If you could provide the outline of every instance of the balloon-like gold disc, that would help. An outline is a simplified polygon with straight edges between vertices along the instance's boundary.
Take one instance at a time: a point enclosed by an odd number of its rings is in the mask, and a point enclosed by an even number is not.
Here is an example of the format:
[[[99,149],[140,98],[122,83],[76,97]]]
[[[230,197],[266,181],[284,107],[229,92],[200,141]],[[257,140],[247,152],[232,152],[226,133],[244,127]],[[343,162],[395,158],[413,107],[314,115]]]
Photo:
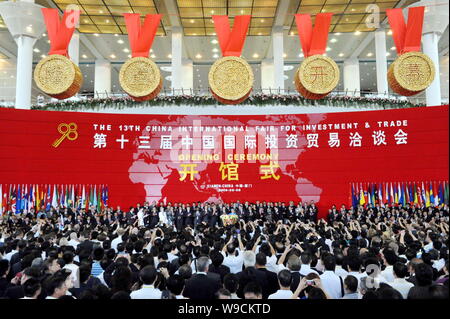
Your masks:
[[[390,66],[388,72],[388,82],[393,91],[404,96],[410,96],[418,94],[428,88],[434,80],[435,76],[435,67],[431,59],[426,55],[420,52],[409,52],[399,56]]]
[[[319,99],[326,96],[338,85],[340,77],[340,72],[336,63],[328,57],[320,55],[313,55],[304,60],[298,69],[295,78],[296,89],[305,97],[311,99]]]
[[[122,89],[132,97],[140,101],[147,100],[154,98],[157,96],[162,87],[162,80],[160,71],[157,65],[151,60],[145,57],[136,57],[127,61],[120,70],[119,79]]]
[[[48,95],[58,99],[66,99],[76,94],[82,86],[83,79],[81,71],[78,66],[73,63],[70,59],[62,55],[50,55],[40,61],[35,68],[34,79],[38,88]]]
[[[252,89],[254,81],[254,76],[251,67],[246,61],[239,57],[234,57],[231,56],[227,57],[223,57],[214,63],[209,73],[209,84],[213,94],[221,103],[230,104],[234,104],[242,102],[248,97]]]

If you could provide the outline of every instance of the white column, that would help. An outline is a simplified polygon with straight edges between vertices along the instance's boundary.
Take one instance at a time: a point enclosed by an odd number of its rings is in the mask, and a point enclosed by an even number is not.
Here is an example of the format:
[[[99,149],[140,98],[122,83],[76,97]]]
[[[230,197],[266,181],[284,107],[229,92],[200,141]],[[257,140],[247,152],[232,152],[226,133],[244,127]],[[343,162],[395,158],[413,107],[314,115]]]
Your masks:
[[[172,30],[172,87],[175,95],[182,95],[181,89],[183,85],[182,77],[183,67],[182,55],[183,35],[182,31],[180,27],[173,27]]]
[[[387,55],[386,46],[386,34],[384,28],[381,28],[375,31],[375,38],[376,60],[376,64],[377,86],[377,91],[380,95],[384,95],[388,94],[388,90],[387,69],[387,62],[386,53]]]
[[[15,107],[18,109],[30,109],[31,107],[32,76],[33,48],[33,47],[37,39],[22,35],[15,38],[18,48],[17,61],[16,90],[16,98]]]
[[[111,93],[111,64],[108,60],[102,59],[97,59],[95,62],[95,76],[94,89],[95,97],[99,96],[100,98],[104,98]]]
[[[423,43],[423,52],[430,57],[434,64],[436,72],[434,80],[430,86],[426,91],[426,102],[427,106],[436,106],[441,105],[442,99],[441,93],[440,74],[440,65],[438,47],[439,40],[439,36],[436,32],[431,32],[423,35],[422,41]]]
[[[273,60],[266,59],[261,62],[261,84],[262,92],[268,94],[271,92],[273,93],[275,90],[276,85],[275,85],[274,64]]]
[[[285,88],[284,71],[284,36],[283,27],[274,27],[272,36],[273,40],[274,74],[274,80],[275,88],[283,93]]]
[[[356,58],[351,58],[344,61],[344,90],[347,91],[349,96],[360,96],[360,75],[359,60]]]
[[[75,31],[71,40],[69,44],[68,51],[69,56],[73,63],[77,65],[79,65],[79,59],[80,37],[79,32],[75,30]]]
[[[181,86],[184,92],[184,94],[190,94],[191,90],[193,90],[194,77],[193,62],[192,60],[184,59],[182,65],[182,77],[181,81],[182,85]]]

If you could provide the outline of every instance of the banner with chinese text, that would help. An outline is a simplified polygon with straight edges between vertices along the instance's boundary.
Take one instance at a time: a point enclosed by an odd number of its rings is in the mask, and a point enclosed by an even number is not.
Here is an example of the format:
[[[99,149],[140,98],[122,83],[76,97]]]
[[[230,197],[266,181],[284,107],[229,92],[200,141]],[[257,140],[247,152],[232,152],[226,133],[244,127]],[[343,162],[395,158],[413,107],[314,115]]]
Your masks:
[[[300,115],[232,116],[130,115],[0,109],[0,184],[104,184],[109,186],[109,206],[120,206],[124,209],[143,201],[181,202],[208,201],[314,201],[318,204],[320,216],[326,215],[331,205],[352,204],[350,184],[367,182],[426,181],[448,180],[449,170],[448,106],[371,111]]]

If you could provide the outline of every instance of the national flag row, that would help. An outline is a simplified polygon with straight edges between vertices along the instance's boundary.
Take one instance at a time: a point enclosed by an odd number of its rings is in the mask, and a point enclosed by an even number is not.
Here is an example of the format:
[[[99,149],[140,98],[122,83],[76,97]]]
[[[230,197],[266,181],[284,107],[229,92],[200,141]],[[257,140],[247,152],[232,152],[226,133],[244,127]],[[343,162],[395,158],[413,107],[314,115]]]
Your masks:
[[[432,205],[437,206],[444,204],[449,204],[449,181],[431,181],[423,182],[396,182],[374,183],[351,183],[351,200],[353,207],[378,204],[382,206],[387,204],[392,205],[406,204],[423,206],[428,207]]]
[[[32,207],[36,211],[49,211],[51,207],[55,208],[59,207],[80,209],[83,208],[87,209],[91,206],[95,206],[99,211],[108,206],[109,191],[107,185],[101,185],[59,184],[0,184],[0,214],[11,211],[15,213],[28,212]]]

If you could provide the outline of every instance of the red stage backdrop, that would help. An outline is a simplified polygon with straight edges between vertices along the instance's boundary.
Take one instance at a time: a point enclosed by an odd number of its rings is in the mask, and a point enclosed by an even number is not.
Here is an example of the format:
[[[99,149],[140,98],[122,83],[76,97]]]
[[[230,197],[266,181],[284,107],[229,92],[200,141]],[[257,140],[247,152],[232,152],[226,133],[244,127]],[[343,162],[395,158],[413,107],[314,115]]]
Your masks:
[[[376,182],[439,181],[448,179],[449,141],[448,106],[363,112],[295,115],[235,116],[125,115],[0,109],[0,184],[106,184],[109,188],[109,205],[126,208],[144,200],[170,202],[218,201],[316,201],[321,215],[325,217],[332,204],[351,204],[351,183]]]

